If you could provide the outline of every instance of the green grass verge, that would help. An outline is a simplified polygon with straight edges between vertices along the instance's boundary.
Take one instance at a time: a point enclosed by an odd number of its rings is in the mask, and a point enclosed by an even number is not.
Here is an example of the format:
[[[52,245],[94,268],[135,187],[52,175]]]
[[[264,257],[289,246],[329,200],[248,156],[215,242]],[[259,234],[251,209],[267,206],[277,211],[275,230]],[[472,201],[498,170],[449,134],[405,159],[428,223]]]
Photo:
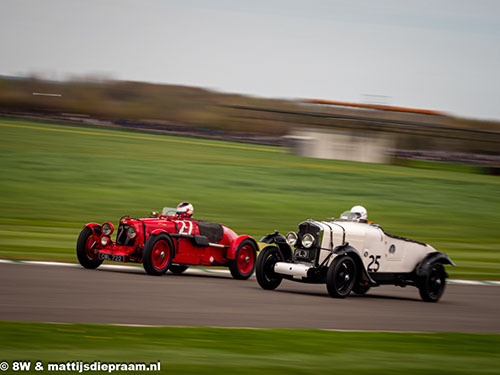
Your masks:
[[[312,330],[199,328],[181,327],[133,327],[80,324],[60,324],[0,322],[0,344],[1,360],[10,362],[16,360],[42,361],[46,370],[48,362],[89,361],[114,362],[122,361],[151,363],[161,361],[162,373],[175,374],[332,374],[342,373],[365,374],[499,374],[500,348],[500,334],[349,332],[340,332]]]
[[[468,173],[305,158],[292,155],[282,148],[112,130],[107,128],[55,125],[47,122],[0,118],[0,258],[65,260],[76,261],[74,250],[77,236],[85,222],[110,220],[116,224],[120,216],[127,214],[138,217],[185,200],[194,203],[196,217],[220,222],[241,233],[246,233],[258,238],[275,229],[285,232],[295,229],[298,223],[307,218],[326,219],[356,204],[366,205],[371,219],[382,225],[387,232],[424,241],[449,254],[459,267],[448,269],[453,278],[500,279],[500,243],[498,228],[500,220],[500,177]]]

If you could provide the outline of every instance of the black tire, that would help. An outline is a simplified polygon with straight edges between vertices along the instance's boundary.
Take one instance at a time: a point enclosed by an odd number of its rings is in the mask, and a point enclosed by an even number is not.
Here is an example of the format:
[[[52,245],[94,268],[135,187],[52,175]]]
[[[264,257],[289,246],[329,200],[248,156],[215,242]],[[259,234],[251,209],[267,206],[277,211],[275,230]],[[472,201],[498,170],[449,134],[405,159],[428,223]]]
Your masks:
[[[251,240],[247,238],[242,241],[239,245],[236,251],[235,259],[230,260],[229,267],[231,274],[234,279],[245,280],[249,278],[253,273],[255,269],[256,260],[257,256],[257,247],[255,243]]]
[[[181,274],[189,268],[188,266],[182,265],[177,265],[171,264],[169,268],[169,271],[175,274]]]
[[[142,260],[145,271],[150,275],[157,276],[161,276],[168,270],[171,265],[174,254],[174,247],[171,238],[165,234],[160,234],[155,236],[150,236],[146,242],[143,252]]]
[[[94,234],[91,228],[85,227],[81,232],[78,238],[77,243],[76,249],[78,261],[84,268],[91,269],[95,269],[99,267],[103,262],[103,260],[100,260],[98,253],[96,249],[96,241],[99,240],[94,238]]]
[[[435,264],[431,266],[430,271],[427,275],[420,278],[418,283],[418,287],[420,295],[423,301],[428,302],[437,302],[441,297],[444,292],[446,285],[446,273],[442,264]]]
[[[349,295],[357,281],[356,265],[354,261],[351,257],[345,255],[343,256],[337,256],[330,265],[327,273],[326,280],[327,289],[330,296],[334,298],[344,298]]]
[[[282,276],[274,272],[274,265],[278,262],[283,260],[281,253],[276,246],[268,246],[261,251],[257,260],[256,265],[256,277],[259,284],[263,289],[268,290],[273,290],[277,288],[283,280]]]
[[[362,283],[358,282],[354,285],[353,290],[353,291],[355,294],[362,295],[366,294],[370,289],[371,288],[370,285],[366,285]]]

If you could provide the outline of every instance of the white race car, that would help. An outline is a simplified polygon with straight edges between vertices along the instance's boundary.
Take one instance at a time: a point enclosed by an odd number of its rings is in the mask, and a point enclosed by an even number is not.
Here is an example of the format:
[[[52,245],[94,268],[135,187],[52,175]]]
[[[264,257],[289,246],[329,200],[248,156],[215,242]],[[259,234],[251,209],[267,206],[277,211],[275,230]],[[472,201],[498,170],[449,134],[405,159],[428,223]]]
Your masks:
[[[336,298],[344,298],[352,292],[364,295],[371,287],[386,284],[401,286],[411,285],[418,288],[423,301],[437,302],[444,292],[447,275],[444,268],[445,264],[455,265],[447,255],[422,242],[388,234],[378,225],[368,222],[366,211],[362,206],[356,206],[345,212],[339,218],[320,222],[309,219],[299,224],[298,232],[290,232],[285,236],[276,231],[263,237],[260,241],[270,244],[261,251],[256,264],[256,274],[259,285],[264,289],[272,290],[278,287],[283,279],[309,283],[325,283],[330,296]]]

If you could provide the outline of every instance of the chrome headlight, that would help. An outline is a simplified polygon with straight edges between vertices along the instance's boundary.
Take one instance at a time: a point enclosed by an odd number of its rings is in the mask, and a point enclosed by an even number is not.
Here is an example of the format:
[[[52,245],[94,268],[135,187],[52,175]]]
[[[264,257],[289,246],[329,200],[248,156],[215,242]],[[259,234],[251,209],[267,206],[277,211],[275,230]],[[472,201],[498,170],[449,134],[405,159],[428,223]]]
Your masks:
[[[137,233],[136,229],[132,226],[130,226],[127,230],[126,234],[128,238],[132,239],[136,237]]]
[[[294,232],[288,232],[286,236],[286,240],[289,245],[291,246],[295,246],[296,242],[297,244],[298,237],[296,233]]]
[[[313,245],[314,241],[314,237],[311,234],[307,233],[302,238],[302,244],[305,248],[309,248]]]
[[[108,236],[112,233],[114,229],[113,225],[109,222],[105,222],[102,226],[102,233],[107,236]]]
[[[108,237],[104,236],[101,239],[101,245],[103,246],[107,246],[110,241]]]

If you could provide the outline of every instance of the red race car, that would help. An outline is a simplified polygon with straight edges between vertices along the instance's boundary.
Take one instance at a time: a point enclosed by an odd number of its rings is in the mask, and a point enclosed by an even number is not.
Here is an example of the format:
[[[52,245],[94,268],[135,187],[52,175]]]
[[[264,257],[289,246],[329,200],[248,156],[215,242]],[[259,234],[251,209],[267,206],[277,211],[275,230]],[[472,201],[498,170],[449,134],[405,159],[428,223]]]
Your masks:
[[[115,228],[109,221],[102,224],[94,223],[86,224],[79,236],[76,247],[78,260],[83,267],[90,269],[94,269],[100,266],[104,260],[142,263],[147,273],[151,275],[162,275],[168,270],[174,273],[183,273],[190,265],[215,266],[225,266],[229,268],[234,279],[248,279],[254,271],[258,246],[255,240],[247,235],[238,235],[230,229],[222,225],[192,218],[193,208],[191,204],[183,201],[176,209],[164,208],[161,214],[153,212],[146,218],[137,219],[126,216],[120,219],[115,242],[111,238]]]

